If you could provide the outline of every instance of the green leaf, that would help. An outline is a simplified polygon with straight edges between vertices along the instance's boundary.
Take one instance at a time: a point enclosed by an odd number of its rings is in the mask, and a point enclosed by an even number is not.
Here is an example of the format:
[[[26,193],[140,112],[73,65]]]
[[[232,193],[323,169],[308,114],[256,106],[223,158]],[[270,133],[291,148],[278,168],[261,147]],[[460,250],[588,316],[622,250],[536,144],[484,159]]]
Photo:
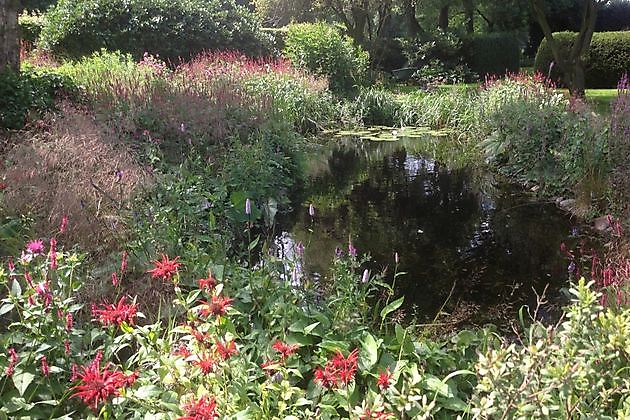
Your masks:
[[[398,299],[390,303],[382,309],[380,315],[383,320],[386,316],[391,313],[397,310],[402,304],[404,300],[404,296],[403,296]]]
[[[11,291],[10,289],[10,294],[15,297],[20,297],[22,294],[22,290],[20,285],[18,281],[14,279],[12,282]]]
[[[369,371],[378,361],[378,347],[379,345],[372,335],[367,332],[362,341],[362,350],[359,356],[359,361],[360,369],[364,371]]]
[[[305,327],[304,330],[303,329],[305,335],[310,335],[315,328],[320,325],[320,322],[318,321],[316,322],[311,324]]]
[[[14,309],[14,304],[12,303],[6,303],[0,307],[0,315],[3,315],[9,312]]]
[[[22,372],[18,373],[15,373],[12,377],[13,382],[15,386],[18,391],[20,396],[23,396],[26,391],[28,387],[32,382],[35,377],[36,376],[29,372]]]
[[[135,396],[140,399],[148,399],[160,396],[162,392],[162,389],[154,385],[145,385],[147,386],[142,386],[135,391]]]

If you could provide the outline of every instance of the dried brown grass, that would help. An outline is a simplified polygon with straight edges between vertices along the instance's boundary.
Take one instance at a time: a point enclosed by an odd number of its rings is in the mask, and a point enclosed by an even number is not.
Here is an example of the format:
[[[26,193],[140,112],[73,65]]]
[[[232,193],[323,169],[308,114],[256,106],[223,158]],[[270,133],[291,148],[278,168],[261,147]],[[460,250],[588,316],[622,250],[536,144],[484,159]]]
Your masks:
[[[129,145],[121,142],[112,130],[96,122],[92,115],[67,104],[61,104],[62,113],[47,129],[20,134],[19,142],[4,154],[6,190],[4,200],[5,210],[12,214],[30,214],[35,221],[34,229],[36,236],[47,237],[58,233],[59,222],[65,214],[69,217],[69,224],[63,238],[65,242],[79,245],[81,249],[90,252],[93,256],[106,255],[118,249],[127,233],[122,219],[130,201],[138,191],[150,181],[148,173],[134,158]]]

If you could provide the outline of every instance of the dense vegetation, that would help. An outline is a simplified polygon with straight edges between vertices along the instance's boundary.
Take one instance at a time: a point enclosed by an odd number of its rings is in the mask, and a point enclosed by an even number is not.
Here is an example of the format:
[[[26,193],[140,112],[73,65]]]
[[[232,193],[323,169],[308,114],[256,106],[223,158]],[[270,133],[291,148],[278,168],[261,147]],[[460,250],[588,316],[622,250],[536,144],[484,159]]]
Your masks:
[[[43,18],[23,17],[23,29],[36,35],[39,22],[44,22],[38,45],[49,49],[32,51],[20,72],[0,72],[0,128],[4,137],[0,202],[0,233],[3,262],[0,272],[0,418],[162,418],[166,419],[375,418],[622,418],[630,416],[630,257],[624,230],[629,219],[630,84],[626,75],[618,84],[619,92],[607,115],[595,114],[584,100],[564,95],[546,76],[522,74],[486,78],[484,84],[441,86],[444,81],[475,80],[478,75],[518,68],[515,54],[502,63],[500,49],[512,50],[519,37],[513,30],[527,26],[527,15],[515,3],[476,2],[488,33],[475,35],[479,22],[459,22],[465,34],[449,30],[455,8],[439,5],[405,23],[418,32],[399,45],[398,54],[409,59],[412,88],[406,93],[376,69],[386,67],[378,57],[396,24],[385,19],[388,3],[372,10],[362,25],[337,1],[324,2],[345,28],[320,22],[292,24],[270,43],[251,12],[234,0],[148,1],[114,2],[61,0]],[[537,193],[540,199],[575,197],[570,211],[586,219],[605,214],[607,247],[600,251],[558,244],[568,263],[567,306],[557,323],[539,314],[540,307],[521,308],[514,334],[505,338],[493,328],[447,331],[404,321],[396,283],[404,279],[398,254],[393,254],[386,271],[370,272],[368,259],[350,240],[335,252],[329,272],[317,280],[302,271],[310,244],[295,243],[290,253],[273,253],[277,216],[294,208],[308,215],[313,230],[318,229],[318,207],[294,201],[303,181],[308,153],[324,130],[370,126],[428,126],[450,134],[438,140],[472,164],[485,165]],[[309,19],[322,11],[300,9],[297,1],[289,11]],[[488,62],[476,63],[465,51],[485,51]],[[260,2],[268,13],[288,11],[269,0]],[[431,20],[440,21],[438,30],[423,30]]]
[[[630,31],[625,32],[612,32],[596,33],[593,38],[592,44],[589,52],[585,59],[586,69],[586,83],[589,88],[614,88],[623,75],[630,72]],[[551,66],[554,60],[547,42],[543,40],[536,56],[535,65],[536,70],[544,74],[549,74],[555,79],[559,78],[559,71]],[[562,32],[554,35],[565,50],[570,49],[577,34],[569,32]]]

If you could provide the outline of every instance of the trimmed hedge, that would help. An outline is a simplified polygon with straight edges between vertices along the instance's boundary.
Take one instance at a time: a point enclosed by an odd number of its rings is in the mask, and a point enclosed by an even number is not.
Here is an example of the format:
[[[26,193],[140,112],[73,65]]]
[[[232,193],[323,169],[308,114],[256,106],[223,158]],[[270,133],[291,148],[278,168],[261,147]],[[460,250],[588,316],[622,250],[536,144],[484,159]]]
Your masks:
[[[615,88],[624,73],[630,73],[630,31],[620,31],[618,32],[600,32],[594,34],[590,50],[586,57],[586,88]],[[551,62],[555,60],[546,40],[542,40],[536,56],[535,66],[536,70],[544,74],[548,74]],[[577,34],[572,32],[560,32],[554,34],[555,39],[559,42],[563,51],[569,51]],[[550,76],[555,80],[561,80],[561,73],[555,65]]]
[[[466,55],[466,61],[471,70],[483,78],[486,75],[503,75],[507,73],[517,73],[520,68],[520,44],[518,39],[513,33],[489,33],[485,34],[478,34],[466,40],[464,44]]]
[[[104,48],[129,53],[138,58],[145,52],[159,54],[161,58],[177,62],[180,57],[186,59],[202,51],[221,49],[238,50],[249,55],[268,53],[267,36],[261,32],[258,21],[254,14],[232,0],[60,0],[56,7],[47,13],[47,22],[42,31],[40,41],[44,48],[71,58],[78,58]]]

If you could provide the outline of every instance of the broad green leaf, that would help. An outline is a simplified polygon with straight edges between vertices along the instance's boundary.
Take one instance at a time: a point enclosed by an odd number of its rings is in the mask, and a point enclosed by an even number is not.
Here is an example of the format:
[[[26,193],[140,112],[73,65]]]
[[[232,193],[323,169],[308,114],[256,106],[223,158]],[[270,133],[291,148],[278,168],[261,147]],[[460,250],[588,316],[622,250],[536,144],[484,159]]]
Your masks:
[[[147,399],[157,397],[161,395],[162,391],[163,390],[154,385],[145,385],[147,386],[142,386],[135,391],[135,396],[140,399]]]
[[[10,292],[12,296],[16,297],[20,297],[22,294],[22,290],[20,285],[18,281],[14,279],[12,282],[12,284]]]
[[[308,335],[312,333],[312,332],[316,327],[320,325],[320,321],[313,323],[305,327],[303,331],[304,331],[304,334]]]
[[[362,341],[362,350],[359,355],[359,361],[360,369],[364,371],[369,371],[378,361],[378,344],[374,338],[369,332],[364,337]]]
[[[398,299],[388,304],[387,306],[382,309],[380,315],[383,320],[386,316],[391,313],[397,310],[402,304],[404,300],[404,296],[403,296]]]
[[[15,373],[12,377],[13,382],[15,386],[18,391],[20,396],[23,396],[26,391],[28,387],[32,382],[35,377],[36,376],[29,372],[22,372],[18,373]]]
[[[12,303],[6,303],[0,307],[0,315],[3,315],[9,312],[14,309],[14,304]]]

